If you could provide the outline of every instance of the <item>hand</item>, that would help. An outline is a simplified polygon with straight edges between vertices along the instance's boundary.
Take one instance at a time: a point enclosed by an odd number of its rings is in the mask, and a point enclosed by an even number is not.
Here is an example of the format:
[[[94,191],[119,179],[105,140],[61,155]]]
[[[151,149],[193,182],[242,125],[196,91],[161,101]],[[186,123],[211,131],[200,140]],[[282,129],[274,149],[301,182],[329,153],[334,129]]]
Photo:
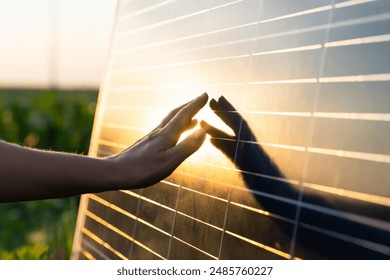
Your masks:
[[[235,160],[236,158],[237,143],[238,139],[255,142],[256,140],[252,132],[247,123],[232,105],[225,97],[221,96],[218,100],[212,99],[210,102],[210,107],[219,118],[227,125],[232,129],[234,135],[230,135],[223,131],[215,127],[204,121],[201,122],[201,126],[211,137],[211,143],[225,154],[232,162],[237,163]]]
[[[237,112],[235,108],[227,101],[225,97],[221,96],[218,100],[212,99],[210,101],[210,107],[219,118],[234,131],[234,135],[227,134],[227,133],[211,125],[205,121],[201,121],[200,125],[205,131],[205,132],[211,136],[210,142],[216,147],[220,150],[233,162],[235,157],[237,142],[239,138],[240,131],[241,117]]]
[[[225,97],[221,96],[218,100],[212,99],[210,102],[210,107],[219,118],[234,131],[234,135],[230,135],[218,129],[204,121],[201,122],[201,126],[211,137],[211,143],[226,155],[239,169],[244,171],[277,176],[281,176],[278,169],[274,164],[269,157],[258,143],[256,138],[249,126],[247,122],[238,112],[233,106]]]
[[[113,173],[116,178],[115,180],[120,188],[126,187],[136,188],[150,186],[169,176],[185,159],[199,149],[205,139],[205,132],[201,129],[197,130],[189,136],[179,143],[177,143],[182,133],[196,126],[197,120],[193,119],[197,112],[207,103],[208,97],[205,93],[195,99],[171,111],[154,130],[127,149],[119,154],[107,159],[113,163]]]

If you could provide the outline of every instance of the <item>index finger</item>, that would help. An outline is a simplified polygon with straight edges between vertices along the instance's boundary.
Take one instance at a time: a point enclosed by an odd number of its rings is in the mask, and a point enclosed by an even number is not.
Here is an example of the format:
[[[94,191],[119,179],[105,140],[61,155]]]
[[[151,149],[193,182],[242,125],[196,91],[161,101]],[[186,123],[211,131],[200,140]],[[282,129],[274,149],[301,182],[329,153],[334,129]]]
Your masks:
[[[171,135],[173,139],[177,141],[179,139],[180,135],[192,122],[193,117],[198,113],[200,109],[204,107],[207,102],[208,98],[207,92],[203,94],[192,101],[182,108],[171,120],[164,128],[165,132],[169,135]]]
[[[191,101],[187,102],[188,103],[183,104],[169,112],[166,116],[160,123],[157,127],[158,128],[162,128],[167,125],[172,118],[183,108],[188,105]]]

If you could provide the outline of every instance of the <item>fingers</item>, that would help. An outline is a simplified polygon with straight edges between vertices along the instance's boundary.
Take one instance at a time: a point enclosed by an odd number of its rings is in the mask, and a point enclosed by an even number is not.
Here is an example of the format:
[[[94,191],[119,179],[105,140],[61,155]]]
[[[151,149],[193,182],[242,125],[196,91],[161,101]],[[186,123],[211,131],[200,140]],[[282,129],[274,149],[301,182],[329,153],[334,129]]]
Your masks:
[[[218,100],[219,105],[222,110],[227,111],[237,111],[229,101],[223,96],[221,96]]]
[[[241,121],[241,116],[231,104],[222,96],[218,99],[218,103],[214,98],[210,102],[210,107],[215,113],[224,122],[234,131],[235,135],[238,135],[240,129]]]
[[[186,130],[190,130],[194,128],[198,124],[198,120],[197,119],[193,119],[189,122],[191,123],[187,126]]]
[[[164,128],[165,132],[170,138],[174,144],[177,142],[182,132],[194,126],[193,118],[198,112],[207,102],[208,98],[208,94],[204,93],[189,103],[176,113],[176,114],[171,120]]]
[[[193,101],[186,102],[188,103],[183,104],[169,112],[167,116],[161,121],[157,128],[162,128],[168,124],[171,120],[179,111]]]
[[[185,159],[191,155],[200,148],[204,141],[206,137],[206,133],[202,130],[204,129],[201,129],[197,130],[171,149],[167,151],[168,155],[171,159],[172,168],[175,168],[181,164]]]
[[[229,158],[230,158],[233,162],[237,143],[236,138],[237,137],[233,137],[222,131],[212,126],[203,120],[200,125],[212,138],[210,141],[212,144],[220,150]]]
[[[210,108],[214,111],[220,111],[222,110],[219,105],[217,101],[213,98],[214,99],[211,99],[209,104]]]
[[[204,131],[212,137],[215,138],[232,138],[232,137],[223,131],[218,129],[213,126],[202,120],[200,124],[201,128],[205,130]]]
[[[142,141],[150,135],[157,131],[166,126],[177,113],[183,108],[193,101],[186,102],[188,103],[183,104],[169,112],[167,116],[161,121],[159,125],[146,135],[134,143],[131,147],[136,145],[137,144]],[[193,120],[189,125],[188,129],[190,129],[196,126],[197,124],[197,120]]]

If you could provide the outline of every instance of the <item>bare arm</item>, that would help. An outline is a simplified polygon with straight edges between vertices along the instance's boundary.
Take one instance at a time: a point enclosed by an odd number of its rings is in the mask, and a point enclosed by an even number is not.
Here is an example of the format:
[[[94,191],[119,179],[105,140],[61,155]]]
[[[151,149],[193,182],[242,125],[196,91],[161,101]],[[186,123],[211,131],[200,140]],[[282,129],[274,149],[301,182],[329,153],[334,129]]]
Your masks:
[[[205,138],[204,130],[197,130],[181,142],[177,143],[182,132],[193,127],[197,123],[193,119],[194,115],[206,104],[208,98],[206,93],[188,103],[183,105],[170,112],[166,118],[149,134],[124,151],[111,157],[103,158],[94,158],[80,155],[45,151],[26,148],[0,141],[0,202],[21,201],[63,197],[81,194],[120,189],[146,187],[158,182],[169,175],[189,156],[201,146]]]

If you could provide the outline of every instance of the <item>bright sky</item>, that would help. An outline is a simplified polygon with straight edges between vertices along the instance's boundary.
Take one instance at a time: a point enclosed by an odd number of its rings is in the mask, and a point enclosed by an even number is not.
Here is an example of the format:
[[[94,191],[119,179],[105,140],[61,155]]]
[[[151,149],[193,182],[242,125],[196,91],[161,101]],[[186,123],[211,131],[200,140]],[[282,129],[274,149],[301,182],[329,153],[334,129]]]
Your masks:
[[[0,0],[0,87],[45,87],[55,83],[60,87],[75,88],[98,88],[107,55],[112,26],[117,0]]]

